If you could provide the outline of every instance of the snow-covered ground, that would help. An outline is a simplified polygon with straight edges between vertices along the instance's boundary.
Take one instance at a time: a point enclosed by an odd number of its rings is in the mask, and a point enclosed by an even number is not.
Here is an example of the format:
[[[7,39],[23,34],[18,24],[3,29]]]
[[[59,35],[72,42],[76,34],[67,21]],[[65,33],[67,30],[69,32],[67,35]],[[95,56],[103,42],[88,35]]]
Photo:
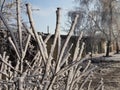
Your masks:
[[[114,52],[110,53],[110,56],[109,57],[105,57],[105,53],[101,54],[94,54],[92,57],[92,61],[95,62],[120,62],[120,54],[114,54]]]
[[[94,89],[91,90],[95,90],[95,87],[97,87],[99,84],[99,80],[100,82],[101,78],[103,78],[104,86],[104,90],[120,90],[120,54],[117,54],[111,53],[110,57],[104,57],[105,54],[95,55],[94,55],[92,60],[94,65],[98,66],[98,67],[94,72],[94,76],[93,80],[92,85],[94,88]]]

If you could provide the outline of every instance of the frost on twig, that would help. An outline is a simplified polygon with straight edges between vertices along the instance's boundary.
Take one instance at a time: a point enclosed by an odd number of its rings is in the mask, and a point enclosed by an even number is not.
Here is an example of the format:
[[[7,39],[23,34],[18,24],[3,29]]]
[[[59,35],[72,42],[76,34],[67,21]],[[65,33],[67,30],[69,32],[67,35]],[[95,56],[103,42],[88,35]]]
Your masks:
[[[7,38],[10,44],[9,47],[9,52],[7,51],[2,54],[2,56],[0,53],[0,80],[1,78],[0,85],[1,85],[0,89],[6,88],[4,89],[7,90],[76,90],[74,89],[80,90],[84,88],[85,84],[91,80],[91,75],[92,71],[93,71],[97,68],[95,66],[91,67],[91,61],[86,59],[89,59],[87,58],[82,56],[84,49],[85,43],[81,41],[83,33],[80,34],[77,38],[77,42],[73,43],[70,42],[71,39],[77,23],[78,16],[77,14],[74,21],[73,21],[67,36],[66,37],[64,43],[60,34],[60,8],[57,8],[56,15],[56,23],[55,34],[53,35],[49,35],[45,36],[39,35],[35,29],[34,21],[32,17],[32,12],[29,4],[26,4],[27,12],[29,20],[30,27],[26,27],[28,26],[24,24],[25,23],[21,24],[20,17],[20,4],[19,0],[16,0],[17,6],[17,27],[19,31],[15,34],[20,36],[14,36],[13,32],[9,27],[4,17],[0,11],[0,17],[3,22],[7,28],[11,35]],[[103,89],[103,83],[101,80],[101,83],[98,89],[101,88]],[[88,86],[88,90],[90,90],[92,81],[91,83],[91,81],[90,82]],[[83,80],[85,81],[81,84],[78,82],[82,81]]]

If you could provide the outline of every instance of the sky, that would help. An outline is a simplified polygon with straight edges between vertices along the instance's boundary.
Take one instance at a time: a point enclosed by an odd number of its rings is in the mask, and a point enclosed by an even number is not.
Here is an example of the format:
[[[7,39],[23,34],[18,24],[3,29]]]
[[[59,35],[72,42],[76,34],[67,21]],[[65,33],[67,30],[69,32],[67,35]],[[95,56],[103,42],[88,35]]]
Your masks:
[[[47,26],[49,26],[49,33],[54,33],[55,29],[56,21],[56,13],[57,7],[60,7],[61,9],[61,22],[60,20],[61,24],[61,30],[63,26],[64,27],[67,20],[66,17],[67,19],[67,13],[68,11],[73,9],[74,5],[74,1],[73,3],[74,0],[27,0],[27,2],[29,2],[31,4],[33,11],[32,13],[35,25],[37,31],[47,33]],[[63,33],[66,33],[62,31],[61,33],[65,34]]]

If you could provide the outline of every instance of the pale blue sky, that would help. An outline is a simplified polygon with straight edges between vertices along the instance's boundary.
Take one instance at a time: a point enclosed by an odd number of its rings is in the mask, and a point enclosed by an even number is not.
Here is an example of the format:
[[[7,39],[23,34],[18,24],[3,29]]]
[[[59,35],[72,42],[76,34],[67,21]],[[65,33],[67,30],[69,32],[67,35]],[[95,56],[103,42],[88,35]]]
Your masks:
[[[75,5],[73,1],[75,0],[28,0],[26,1],[31,3],[29,4],[31,4],[33,9],[39,9],[39,11],[33,11],[33,16],[35,24],[37,31],[43,32],[46,33],[47,31],[47,26],[49,26],[50,32],[50,33],[54,33],[55,28],[56,16],[56,11],[57,7],[60,7],[61,9],[61,27],[64,27],[65,25],[67,14],[66,16],[67,11],[73,9],[74,4]]]

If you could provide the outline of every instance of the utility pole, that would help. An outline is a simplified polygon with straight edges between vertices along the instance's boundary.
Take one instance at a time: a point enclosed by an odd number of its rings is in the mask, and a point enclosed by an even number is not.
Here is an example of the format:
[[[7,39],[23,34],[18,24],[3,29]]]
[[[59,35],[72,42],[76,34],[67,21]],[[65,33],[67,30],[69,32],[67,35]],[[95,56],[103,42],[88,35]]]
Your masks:
[[[49,35],[49,26],[47,26],[47,32]]]

